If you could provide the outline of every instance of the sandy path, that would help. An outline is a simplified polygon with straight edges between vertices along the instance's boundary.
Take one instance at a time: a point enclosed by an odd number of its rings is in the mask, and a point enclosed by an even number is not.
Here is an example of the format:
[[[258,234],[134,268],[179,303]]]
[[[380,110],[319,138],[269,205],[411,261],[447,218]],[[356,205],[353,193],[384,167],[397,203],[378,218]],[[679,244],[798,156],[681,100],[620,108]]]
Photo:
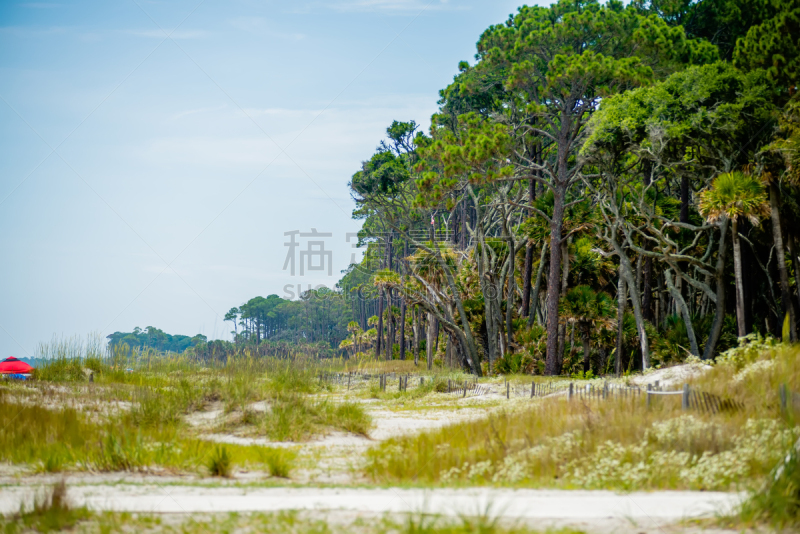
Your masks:
[[[489,488],[424,490],[420,489],[312,488],[260,488],[123,485],[107,486],[85,485],[69,487],[69,498],[76,504],[84,504],[93,509],[147,513],[182,513],[267,512],[283,510],[342,511],[370,514],[434,512],[444,516],[476,515],[485,514],[541,527],[569,525],[587,527],[594,531],[610,532],[634,528],[657,529],[684,519],[706,517],[730,511],[740,499],[739,494],[710,492],[664,492],[619,494],[608,491],[518,490]],[[22,501],[31,502],[33,488],[6,486],[0,490],[0,513],[17,512]]]

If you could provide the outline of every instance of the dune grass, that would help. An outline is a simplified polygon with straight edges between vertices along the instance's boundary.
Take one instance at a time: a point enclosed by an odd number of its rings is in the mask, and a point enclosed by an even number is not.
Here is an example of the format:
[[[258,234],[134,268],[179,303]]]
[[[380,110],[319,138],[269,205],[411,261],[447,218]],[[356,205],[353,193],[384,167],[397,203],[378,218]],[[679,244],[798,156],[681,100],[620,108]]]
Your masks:
[[[10,401],[5,392],[0,391],[0,427],[5,429],[0,435],[0,459],[14,463],[34,465],[39,471],[54,472],[70,470],[121,471],[145,471],[157,468],[165,468],[170,470],[198,472],[204,469],[214,451],[214,443],[188,437],[179,425],[161,421],[157,424],[151,420],[143,425],[135,416],[128,414],[96,422],[89,415],[70,407],[52,408]],[[232,464],[261,464],[258,447],[231,445],[229,449]]]
[[[220,362],[198,362],[178,355],[134,354],[117,350],[102,360],[93,343],[71,338],[40,345],[39,356],[45,359],[32,381],[0,387],[0,427],[9,429],[0,435],[0,459],[30,466],[43,473],[74,470],[135,471],[162,469],[227,476],[237,465],[260,466],[285,478],[293,467],[293,456],[264,455],[259,446],[225,445],[225,449],[201,438],[186,421],[193,412],[222,407],[226,419],[235,428],[242,425],[257,429],[257,434],[279,440],[303,441],[335,429],[366,435],[372,422],[360,404],[315,398],[314,394],[326,392],[326,385],[317,380],[319,367],[315,362],[243,357]],[[251,408],[252,402],[266,401],[267,413]],[[95,380],[90,383],[84,370],[91,365]]]
[[[542,400],[528,407],[492,414],[484,418],[413,436],[388,440],[368,451],[366,473],[378,482],[441,484],[488,484],[575,488],[728,490],[745,488],[762,481],[799,436],[792,417],[782,417],[778,404],[778,384],[786,383],[796,390],[800,387],[800,352],[797,348],[773,346],[768,349],[750,346],[724,358],[715,368],[692,382],[692,387],[744,402],[745,410],[712,414],[681,410],[680,396],[657,397],[648,409],[642,396],[590,401],[560,397]]]
[[[278,441],[302,441],[316,435],[323,434],[332,429],[345,431],[363,435],[367,435],[372,424],[371,418],[360,404],[351,402],[336,403],[324,399],[320,400],[311,399],[306,396],[294,393],[287,392],[274,396],[271,400],[270,410],[266,414],[264,420],[264,427],[268,436],[272,439]]]

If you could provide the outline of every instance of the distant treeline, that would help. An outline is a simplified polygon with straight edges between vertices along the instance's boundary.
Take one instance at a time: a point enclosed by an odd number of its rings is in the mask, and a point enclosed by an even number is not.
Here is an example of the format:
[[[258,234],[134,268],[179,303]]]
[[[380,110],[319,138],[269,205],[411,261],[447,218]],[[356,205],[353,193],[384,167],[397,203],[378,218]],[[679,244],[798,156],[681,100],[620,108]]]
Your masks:
[[[261,345],[266,339],[272,342],[287,342],[297,344],[310,345],[322,343],[334,349],[348,336],[347,325],[353,318],[351,306],[345,300],[343,292],[324,288],[303,292],[298,300],[286,300],[274,294],[265,298],[260,296],[252,298],[238,307],[231,308],[224,319],[233,323],[234,329],[231,333],[237,344]]]
[[[144,330],[138,327],[134,328],[133,332],[116,332],[108,336],[109,344],[109,348],[125,343],[131,348],[152,348],[161,351],[167,351],[181,353],[187,349],[207,342],[207,337],[201,334],[196,335],[192,337],[184,335],[170,335],[159,329],[148,325]]]
[[[255,297],[238,307],[230,308],[224,319],[233,323],[233,342],[218,340],[208,341],[206,336],[199,334],[195,336],[172,335],[152,326],[142,329],[137,327],[131,332],[116,332],[108,336],[109,348],[125,343],[132,349],[151,349],[181,353],[190,349],[199,357],[219,358],[239,353],[246,348],[251,354],[290,357],[302,346],[302,353],[322,357],[338,354],[339,344],[348,336],[347,325],[353,318],[352,306],[345,301],[342,291],[324,289],[305,291],[298,300],[287,300],[273,294],[266,297]]]

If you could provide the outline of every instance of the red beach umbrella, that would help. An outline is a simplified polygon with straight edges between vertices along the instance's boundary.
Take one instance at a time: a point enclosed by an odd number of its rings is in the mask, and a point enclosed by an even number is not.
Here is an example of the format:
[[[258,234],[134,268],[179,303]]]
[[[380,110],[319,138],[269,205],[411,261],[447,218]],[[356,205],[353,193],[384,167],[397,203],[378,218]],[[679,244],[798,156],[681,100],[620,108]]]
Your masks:
[[[23,374],[30,373],[33,368],[26,363],[12,356],[0,362],[0,373],[5,374]]]

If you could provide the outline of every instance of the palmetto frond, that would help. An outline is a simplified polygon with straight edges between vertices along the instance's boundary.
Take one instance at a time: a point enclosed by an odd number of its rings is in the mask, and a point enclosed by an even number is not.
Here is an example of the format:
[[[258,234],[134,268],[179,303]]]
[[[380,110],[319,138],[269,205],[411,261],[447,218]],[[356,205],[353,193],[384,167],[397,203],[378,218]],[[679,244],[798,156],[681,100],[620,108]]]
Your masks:
[[[613,299],[604,292],[596,292],[587,285],[580,285],[569,290],[562,298],[559,308],[560,315],[567,321],[607,326],[612,324],[616,309]]]
[[[767,194],[761,181],[754,176],[738,171],[721,174],[714,179],[710,188],[701,193],[699,206],[701,214],[710,222],[715,222],[724,217],[734,220],[745,218],[755,225],[759,223],[760,219],[769,215],[769,207]]]
[[[373,276],[372,282],[375,287],[382,288],[390,288],[399,287],[401,283],[401,276],[397,273],[388,269],[384,269],[375,273]]]

